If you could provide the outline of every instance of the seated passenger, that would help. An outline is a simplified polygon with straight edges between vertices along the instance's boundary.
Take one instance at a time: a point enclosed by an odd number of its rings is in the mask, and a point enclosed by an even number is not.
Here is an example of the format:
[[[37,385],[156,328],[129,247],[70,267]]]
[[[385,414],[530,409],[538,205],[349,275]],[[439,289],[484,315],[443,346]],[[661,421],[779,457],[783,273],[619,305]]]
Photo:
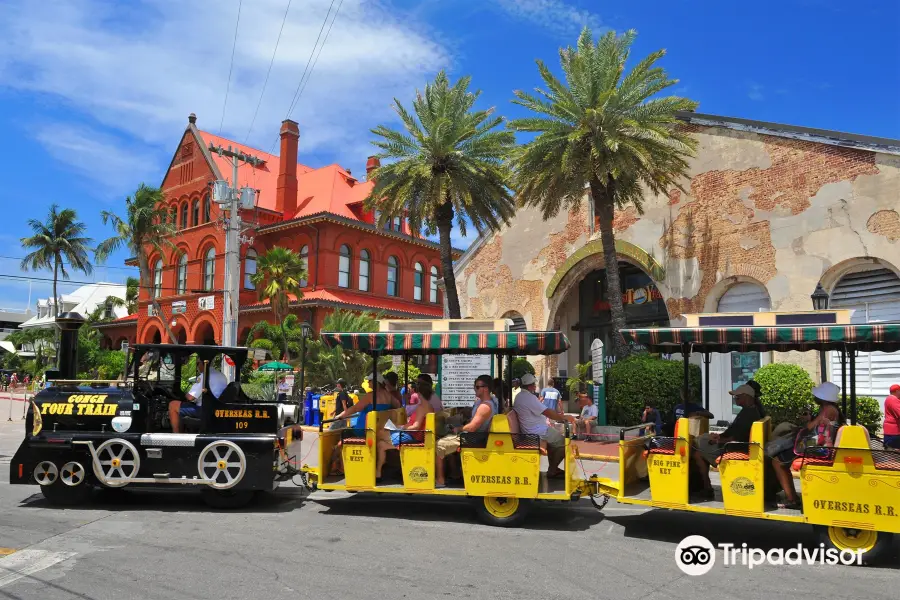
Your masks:
[[[838,404],[839,386],[829,382],[824,382],[812,390],[814,399],[819,406],[818,412],[797,433],[793,446],[777,454],[772,461],[776,475],[785,495],[785,502],[779,503],[778,507],[798,510],[802,508],[801,500],[794,488],[791,473],[791,465],[796,458],[803,456],[807,447],[833,447],[835,430],[843,421]]]
[[[391,396],[395,398],[399,402],[402,407],[403,403],[403,398],[399,386],[399,378],[396,372],[387,372],[383,374],[385,381],[385,387]]]
[[[472,409],[472,416],[470,421],[461,427],[453,427],[450,434],[439,439],[436,444],[436,455],[435,488],[446,487],[444,472],[444,459],[460,449],[460,433],[488,432],[494,415],[498,414],[498,400],[491,394],[492,381],[490,375],[481,375],[475,380],[474,387],[476,399]]]
[[[697,447],[692,454],[695,463],[699,468],[704,495],[711,499],[714,493],[709,476],[709,466],[715,463],[718,457],[725,453],[725,444],[729,442],[736,442],[749,443],[753,422],[764,418],[764,411],[755,387],[747,384],[743,384],[728,393],[735,397],[735,402],[742,408],[732,423],[722,434],[714,433],[703,434],[697,437],[696,442]]]
[[[369,375],[366,379],[371,387],[372,391],[361,395],[356,403],[337,414],[334,418],[343,420],[357,414],[355,428],[363,430],[361,436],[365,435],[366,420],[367,414],[373,410],[379,411],[402,407],[399,401],[391,395],[385,386],[385,378],[379,374],[373,384],[373,376]],[[338,474],[342,472],[342,456],[341,449],[342,445],[339,441],[332,454],[331,473]],[[378,403],[373,406],[373,400]]]
[[[418,376],[416,383],[416,390],[411,396],[406,410],[415,410],[415,406],[423,402],[428,402],[435,413],[443,411],[443,407],[441,399],[433,390],[433,380],[429,375],[423,373]]]
[[[565,439],[554,427],[548,425],[547,419],[563,423],[567,421],[567,416],[547,407],[535,396],[536,382],[534,375],[526,372],[520,380],[522,387],[520,393],[513,399],[513,409],[517,415],[522,434],[534,434],[540,436],[541,447],[547,449],[549,462],[547,474],[548,478],[556,478],[564,475],[564,470],[559,468],[559,463],[563,460],[565,451]]]
[[[387,455],[387,450],[397,448],[401,443],[412,443],[421,442],[423,433],[415,437],[405,430],[420,432],[424,431],[427,415],[433,412],[432,406],[427,402],[423,402],[416,406],[414,410],[408,414],[407,423],[394,430],[382,429],[376,432],[376,483],[382,478],[382,471]]]
[[[197,364],[199,376],[194,384],[185,395],[187,402],[176,400],[169,402],[169,416],[172,427],[173,433],[181,433],[181,416],[197,418],[201,417],[202,394],[204,390],[204,378],[202,370],[202,364]],[[228,383],[224,375],[214,367],[210,365],[210,383],[209,390],[217,400],[223,392]]]

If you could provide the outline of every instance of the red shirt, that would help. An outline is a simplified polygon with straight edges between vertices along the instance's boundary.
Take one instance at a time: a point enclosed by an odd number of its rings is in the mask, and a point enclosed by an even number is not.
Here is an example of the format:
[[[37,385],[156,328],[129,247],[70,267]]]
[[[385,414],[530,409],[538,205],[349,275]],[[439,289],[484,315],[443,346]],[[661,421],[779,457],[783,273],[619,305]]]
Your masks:
[[[890,394],[885,400],[885,413],[883,431],[883,435],[900,435],[900,398]]]

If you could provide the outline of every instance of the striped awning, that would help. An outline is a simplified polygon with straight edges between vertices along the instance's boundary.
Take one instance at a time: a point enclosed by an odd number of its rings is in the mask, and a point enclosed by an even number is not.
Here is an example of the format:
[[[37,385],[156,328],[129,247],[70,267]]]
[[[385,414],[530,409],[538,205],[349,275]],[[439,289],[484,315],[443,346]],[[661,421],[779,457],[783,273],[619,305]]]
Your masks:
[[[654,352],[677,352],[684,344],[688,344],[694,352],[716,352],[838,350],[852,343],[858,351],[880,351],[891,352],[900,350],[900,323],[885,323],[883,324],[811,326],[801,327],[774,326],[770,327],[723,327],[630,329],[621,331],[626,340],[645,347]]]
[[[566,351],[570,347],[568,339],[563,333],[555,331],[540,331],[508,332],[488,331],[490,332],[434,332],[426,333],[404,332],[354,333],[320,332],[320,339],[330,348],[337,346],[366,352],[392,355],[405,354],[479,354],[538,355],[557,354]]]

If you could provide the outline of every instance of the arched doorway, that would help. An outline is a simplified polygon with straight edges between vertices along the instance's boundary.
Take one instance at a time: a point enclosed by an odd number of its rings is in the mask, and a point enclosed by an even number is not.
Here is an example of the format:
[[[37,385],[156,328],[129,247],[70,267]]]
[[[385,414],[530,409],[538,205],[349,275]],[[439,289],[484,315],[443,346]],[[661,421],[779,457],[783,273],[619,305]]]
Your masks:
[[[145,329],[143,338],[142,343],[149,344],[158,344],[162,343],[162,338],[160,330],[156,325],[150,325]]]
[[[502,318],[509,319],[512,321],[512,325],[510,327],[510,331],[514,331],[518,332],[523,331],[527,331],[527,325],[522,315],[516,311],[510,311],[504,314]]]
[[[185,327],[180,323],[172,328],[172,333],[176,336],[172,343],[183,345],[187,343],[187,335]]]
[[[851,324],[862,324],[892,321],[900,321],[900,278],[893,269],[877,263],[860,265],[841,275],[830,293],[829,309],[852,309]],[[856,395],[873,397],[883,404],[891,385],[900,381],[900,354],[879,352],[865,353],[860,352],[856,362]],[[831,352],[831,380],[838,385],[842,383],[840,357],[839,352]]]
[[[216,343],[214,330],[211,324],[205,321],[201,321],[196,327],[194,337],[194,343],[204,345],[215,345]]]
[[[760,367],[771,362],[771,353],[749,352],[734,352],[727,354],[711,353],[709,367],[710,371],[709,410],[719,419],[731,421],[740,410],[728,393],[753,378]],[[720,313],[750,313],[770,311],[771,306],[770,297],[766,288],[757,281],[740,281],[730,285],[720,297],[711,312]]]
[[[606,349],[607,363],[610,364],[616,361],[612,336],[612,320],[605,269],[599,269],[589,273],[581,280],[578,290],[578,324],[572,328],[580,332],[579,353],[579,364],[590,360],[591,355],[590,346],[595,339],[601,339]],[[619,272],[627,328],[665,327],[669,325],[669,315],[663,298],[650,276],[640,268],[628,262],[619,261]]]

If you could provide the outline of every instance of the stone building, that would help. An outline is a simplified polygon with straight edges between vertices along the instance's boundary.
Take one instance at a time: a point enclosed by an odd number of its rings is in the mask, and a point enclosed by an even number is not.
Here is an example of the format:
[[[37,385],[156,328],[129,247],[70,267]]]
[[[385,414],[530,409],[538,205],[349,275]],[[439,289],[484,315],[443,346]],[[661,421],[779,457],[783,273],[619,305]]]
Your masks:
[[[632,207],[617,212],[614,223],[629,327],[680,325],[682,314],[757,311],[811,311],[811,295],[819,282],[830,295],[831,308],[853,308],[853,323],[900,319],[900,141],[734,118],[685,113],[678,116],[700,142],[682,190],[645,198],[641,215]],[[477,241],[455,265],[463,315],[478,318],[510,318],[531,329],[561,329],[568,334],[573,348],[557,360],[536,360],[544,376],[572,374],[576,363],[589,361],[591,340],[601,338],[609,345],[609,320],[602,249],[588,194],[578,209],[544,222],[538,210],[520,209],[509,227]],[[816,353],[801,355],[718,356],[710,365],[711,397],[727,397],[726,391],[761,365],[773,360],[797,360],[818,378]],[[859,358],[858,393],[883,398],[892,382],[900,382],[900,355],[870,355]]]

